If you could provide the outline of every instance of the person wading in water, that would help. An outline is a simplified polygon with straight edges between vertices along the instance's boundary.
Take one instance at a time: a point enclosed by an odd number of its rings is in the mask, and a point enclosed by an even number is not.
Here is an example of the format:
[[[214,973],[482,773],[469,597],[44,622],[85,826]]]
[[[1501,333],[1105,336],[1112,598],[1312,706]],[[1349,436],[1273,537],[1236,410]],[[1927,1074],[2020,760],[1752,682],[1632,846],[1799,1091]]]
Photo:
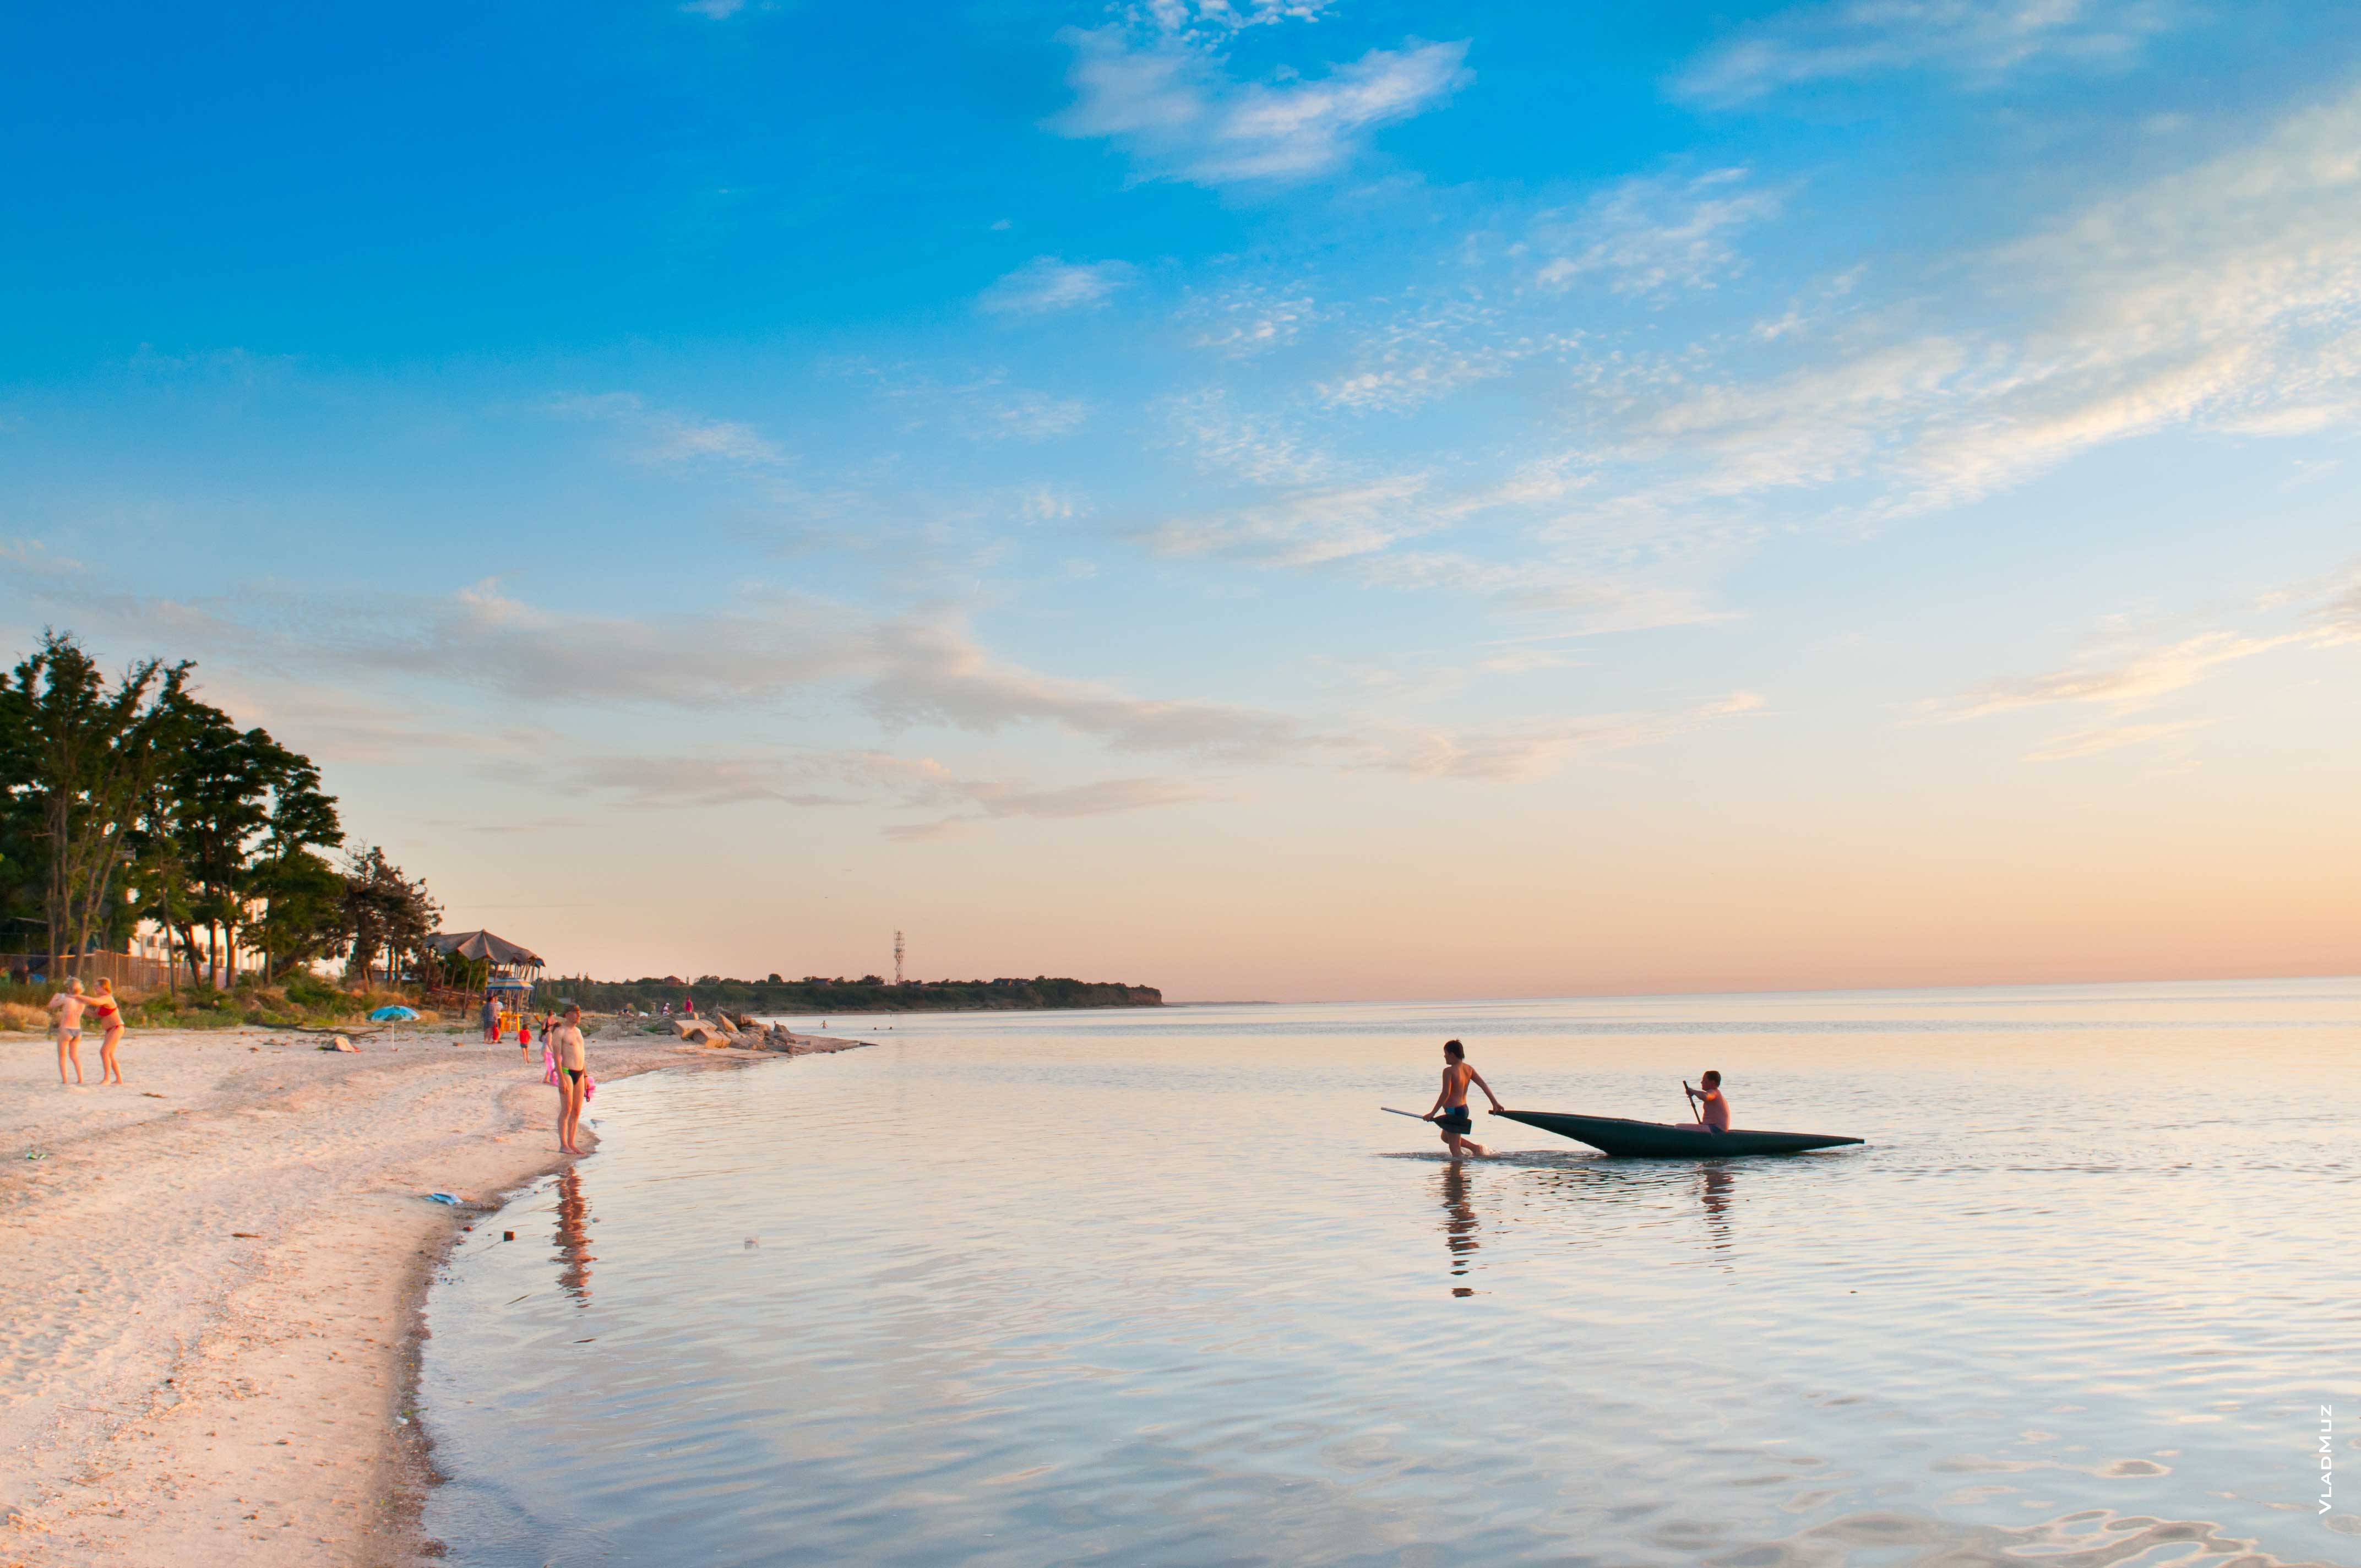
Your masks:
[[[583,1154],[577,1144],[579,1124],[586,1098],[585,1082],[588,1076],[587,1054],[580,1026],[580,1007],[569,1003],[563,1013],[564,1023],[547,1037],[547,1048],[553,1053],[556,1070],[556,1086],[560,1096],[556,1128],[562,1150],[573,1154]]]
[[[1445,1063],[1442,1075],[1442,1085],[1436,1102],[1424,1118],[1437,1123],[1451,1159],[1459,1160],[1466,1152],[1485,1157],[1491,1152],[1467,1136],[1472,1133],[1472,1120],[1466,1102],[1470,1083],[1483,1090],[1495,1113],[1505,1109],[1480,1074],[1466,1061],[1462,1042],[1454,1038],[1443,1046]]]

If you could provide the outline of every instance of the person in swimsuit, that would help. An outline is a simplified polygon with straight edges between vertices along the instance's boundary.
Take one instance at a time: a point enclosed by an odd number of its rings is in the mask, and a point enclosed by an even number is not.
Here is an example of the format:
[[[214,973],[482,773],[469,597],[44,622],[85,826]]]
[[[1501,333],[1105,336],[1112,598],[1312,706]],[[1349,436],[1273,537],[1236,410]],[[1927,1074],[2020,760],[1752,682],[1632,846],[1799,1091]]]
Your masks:
[[[1730,1104],[1720,1091],[1721,1074],[1710,1069],[1701,1075],[1700,1087],[1692,1088],[1685,1081],[1683,1088],[1698,1111],[1699,1120],[1689,1125],[1709,1131],[1727,1132],[1731,1126]]]
[[[1483,1157],[1491,1152],[1466,1136],[1472,1132],[1472,1122],[1466,1100],[1470,1083],[1482,1089],[1496,1113],[1505,1109],[1480,1074],[1464,1059],[1464,1047],[1458,1039],[1444,1043],[1441,1091],[1425,1118],[1437,1123],[1451,1159],[1457,1162],[1467,1151]]]
[[[102,1087],[111,1082],[118,1086],[124,1083],[116,1056],[116,1051],[124,1033],[125,1020],[108,979],[102,977],[98,981],[99,990],[90,1004],[103,1030],[101,1051],[102,1068]]]
[[[583,1154],[577,1142],[584,1100],[583,1081],[588,1072],[587,1054],[580,1028],[580,1007],[569,1003],[564,1010],[564,1023],[548,1036],[548,1045],[555,1058],[558,1069],[557,1089],[560,1096],[556,1128],[562,1151],[573,1154]]]
[[[66,990],[53,996],[46,1009],[59,1014],[57,1028],[59,1061],[61,1086],[65,1086],[67,1067],[71,1060],[74,1087],[83,1084],[79,1055],[82,1012],[86,1004],[80,980],[68,980]]]

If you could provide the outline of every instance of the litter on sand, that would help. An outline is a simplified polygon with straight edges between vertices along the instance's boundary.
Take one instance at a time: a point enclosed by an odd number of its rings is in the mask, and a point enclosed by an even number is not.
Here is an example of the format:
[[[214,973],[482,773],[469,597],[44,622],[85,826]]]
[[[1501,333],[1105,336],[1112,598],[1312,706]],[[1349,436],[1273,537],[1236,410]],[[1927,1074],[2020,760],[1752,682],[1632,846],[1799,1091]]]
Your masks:
[[[463,1201],[457,1197],[447,1192],[436,1191],[425,1195],[428,1201],[450,1206],[458,1206]]]

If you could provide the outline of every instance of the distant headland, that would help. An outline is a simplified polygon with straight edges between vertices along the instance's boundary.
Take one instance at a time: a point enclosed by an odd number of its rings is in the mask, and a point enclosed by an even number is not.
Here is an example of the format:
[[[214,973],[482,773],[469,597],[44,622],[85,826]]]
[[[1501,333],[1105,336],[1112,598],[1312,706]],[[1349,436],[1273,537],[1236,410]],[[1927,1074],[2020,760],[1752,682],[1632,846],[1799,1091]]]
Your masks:
[[[889,982],[875,974],[856,979],[809,977],[791,981],[774,974],[760,981],[709,976],[690,980],[669,976],[617,981],[544,976],[536,988],[536,1008],[572,999],[592,1012],[611,1012],[624,1006],[653,1010],[668,1003],[678,1008],[686,993],[703,1010],[717,1008],[763,1014],[909,1013],[925,1011],[1032,1010],[1163,1006],[1159,988],[1039,976],[1027,979]]]

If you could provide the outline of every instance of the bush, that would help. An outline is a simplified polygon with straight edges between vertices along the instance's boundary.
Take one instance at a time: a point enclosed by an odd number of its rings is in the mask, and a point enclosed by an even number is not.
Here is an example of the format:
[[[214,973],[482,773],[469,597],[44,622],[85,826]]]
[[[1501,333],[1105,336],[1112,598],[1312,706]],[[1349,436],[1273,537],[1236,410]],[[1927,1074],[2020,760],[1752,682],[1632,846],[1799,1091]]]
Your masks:
[[[30,1032],[46,1031],[50,1019],[44,1008],[19,1002],[0,1002],[0,1028]]]
[[[283,988],[287,1000],[302,1007],[316,1008],[342,1003],[347,1000],[341,992],[315,975],[299,970],[289,977]]]

